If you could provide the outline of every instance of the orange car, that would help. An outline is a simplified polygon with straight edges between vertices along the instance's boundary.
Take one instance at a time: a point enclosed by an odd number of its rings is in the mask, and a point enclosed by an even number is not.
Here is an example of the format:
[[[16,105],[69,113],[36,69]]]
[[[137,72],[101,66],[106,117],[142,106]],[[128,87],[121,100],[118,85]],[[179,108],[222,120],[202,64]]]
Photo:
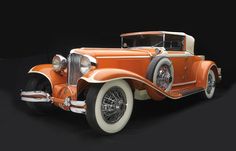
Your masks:
[[[150,99],[158,101],[168,98],[175,100],[196,93],[198,93],[206,99],[211,99],[214,95],[216,83],[221,80],[221,69],[217,67],[213,61],[205,60],[204,55],[194,55],[194,37],[181,32],[151,31],[147,32],[140,32],[121,34],[121,48],[80,48],[71,50],[67,59],[60,55],[53,56],[52,64],[44,64],[33,67],[29,72],[29,79],[24,90],[21,93],[21,99],[27,102],[28,106],[38,112],[46,112],[56,106],[67,111],[85,114],[89,125],[97,131],[104,134],[111,134],[116,133],[123,129],[127,123],[131,115],[133,108],[133,100],[146,100]]]

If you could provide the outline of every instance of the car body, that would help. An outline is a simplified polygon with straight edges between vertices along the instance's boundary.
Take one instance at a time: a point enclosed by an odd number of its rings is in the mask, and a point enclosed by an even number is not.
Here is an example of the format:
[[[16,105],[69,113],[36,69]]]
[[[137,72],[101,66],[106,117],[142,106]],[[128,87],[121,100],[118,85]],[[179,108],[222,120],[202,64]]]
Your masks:
[[[199,93],[207,99],[211,99],[214,95],[216,82],[221,81],[221,70],[213,61],[205,60],[205,55],[194,55],[194,38],[182,32],[153,31],[139,32],[121,34],[121,48],[80,48],[71,50],[67,59],[60,55],[54,56],[52,64],[44,64],[33,67],[29,72],[30,75],[42,77],[47,81],[50,87],[50,93],[42,90],[33,86],[29,89],[27,88],[21,92],[21,99],[37,107],[38,103],[49,103],[65,110],[77,113],[85,113],[85,114],[90,125],[99,132],[107,134],[112,134],[120,131],[127,123],[131,114],[133,105],[133,100],[150,100],[160,101],[165,98],[169,98],[174,100],[182,98],[195,93]]]

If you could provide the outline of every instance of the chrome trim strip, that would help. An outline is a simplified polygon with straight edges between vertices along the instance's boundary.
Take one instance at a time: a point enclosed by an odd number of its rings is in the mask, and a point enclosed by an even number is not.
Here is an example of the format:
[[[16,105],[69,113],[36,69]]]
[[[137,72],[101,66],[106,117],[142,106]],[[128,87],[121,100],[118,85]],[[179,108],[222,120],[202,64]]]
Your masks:
[[[123,37],[135,35],[148,35],[153,34],[154,35],[161,34],[165,34],[174,35],[183,36],[188,35],[186,33],[182,32],[178,32],[164,31],[143,31],[141,32],[136,32],[124,33],[119,36],[122,37]]]
[[[95,58],[105,58],[103,59],[111,58],[115,58],[113,59],[117,58],[121,58],[124,59],[129,58],[133,58],[135,59],[138,58],[136,59],[141,58],[150,58],[150,56],[99,56]]]
[[[171,58],[174,57],[189,57],[194,56],[194,55],[188,52],[184,51],[184,54],[169,54],[168,51],[163,51],[163,53],[158,56],[163,56]]]
[[[75,54],[81,55],[87,57],[90,61],[91,62],[95,64],[97,64],[97,62],[95,58],[89,55],[85,54],[83,54],[76,52],[76,49],[73,49],[71,50],[69,55],[74,53]]]
[[[192,81],[180,83],[178,83],[171,85],[174,86],[172,87],[185,85],[192,84],[196,83],[196,80]]]
[[[194,55],[181,54],[170,54],[166,56],[171,58],[174,57],[178,58],[176,57],[189,57]]]

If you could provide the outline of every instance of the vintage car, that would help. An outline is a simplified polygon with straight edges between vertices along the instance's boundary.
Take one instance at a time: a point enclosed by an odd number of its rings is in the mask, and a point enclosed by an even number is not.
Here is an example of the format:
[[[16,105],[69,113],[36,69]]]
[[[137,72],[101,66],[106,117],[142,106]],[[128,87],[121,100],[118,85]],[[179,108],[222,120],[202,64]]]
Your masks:
[[[25,101],[28,106],[38,112],[46,112],[56,106],[64,110],[85,114],[88,122],[91,127],[97,131],[104,134],[113,134],[118,132],[124,128],[130,118],[133,108],[133,104],[134,100],[150,100],[160,101],[165,98],[169,98],[175,100],[197,93],[205,99],[211,99],[214,95],[216,87],[216,83],[221,80],[221,70],[213,61],[205,60],[204,55],[194,55],[194,37],[181,32],[152,31],[146,32],[138,32],[121,34],[121,48],[80,48],[71,50],[67,59],[60,55],[55,55],[52,60],[52,64],[44,64],[33,67],[29,72],[29,79],[24,90],[21,93],[21,100]]]

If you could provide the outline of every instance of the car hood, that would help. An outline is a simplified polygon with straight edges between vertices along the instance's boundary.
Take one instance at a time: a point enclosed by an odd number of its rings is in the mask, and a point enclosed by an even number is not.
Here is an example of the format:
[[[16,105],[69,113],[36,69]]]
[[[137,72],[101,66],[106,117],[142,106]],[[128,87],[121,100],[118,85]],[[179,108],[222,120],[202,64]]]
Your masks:
[[[97,57],[115,56],[150,56],[153,54],[150,51],[150,50],[142,48],[77,48],[79,49],[74,49],[70,52],[72,53],[76,53],[84,55],[89,55],[96,58]]]

